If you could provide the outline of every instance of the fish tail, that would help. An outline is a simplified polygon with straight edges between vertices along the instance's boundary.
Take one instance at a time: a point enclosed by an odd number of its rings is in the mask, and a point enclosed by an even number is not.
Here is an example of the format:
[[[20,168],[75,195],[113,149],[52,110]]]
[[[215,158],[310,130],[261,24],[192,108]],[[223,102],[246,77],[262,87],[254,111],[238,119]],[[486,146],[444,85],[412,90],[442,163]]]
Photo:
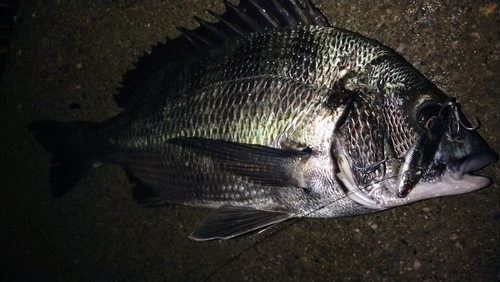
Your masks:
[[[53,154],[51,161],[50,172],[50,177],[51,193],[54,198],[59,198],[63,196],[71,190],[94,169],[100,165],[100,163],[94,154],[85,148],[89,148],[84,139],[84,132],[97,123],[89,122],[32,121],[26,125],[45,149]]]

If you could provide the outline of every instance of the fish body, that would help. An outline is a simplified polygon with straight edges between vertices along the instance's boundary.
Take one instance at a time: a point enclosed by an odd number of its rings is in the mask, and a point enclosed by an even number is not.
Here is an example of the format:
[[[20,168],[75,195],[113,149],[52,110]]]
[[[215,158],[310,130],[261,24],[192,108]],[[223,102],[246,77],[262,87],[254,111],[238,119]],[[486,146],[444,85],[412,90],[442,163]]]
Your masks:
[[[189,237],[197,240],[226,239],[297,217],[336,217],[374,212],[430,198],[469,192],[490,185],[490,179],[470,174],[498,158],[463,116],[456,101],[445,95],[401,57],[389,48],[353,32],[330,26],[318,10],[307,0],[304,7],[295,0],[272,1],[243,0],[237,7],[226,2],[226,12],[213,24],[200,20],[200,27],[156,47],[139,61],[136,69],[125,74],[116,102],[125,108],[123,112],[101,123],[42,121],[31,122],[28,126],[45,148],[54,154],[51,169],[52,196],[60,197],[76,186],[90,171],[103,164],[122,165],[134,186],[133,197],[141,207],[177,204],[215,208]]]

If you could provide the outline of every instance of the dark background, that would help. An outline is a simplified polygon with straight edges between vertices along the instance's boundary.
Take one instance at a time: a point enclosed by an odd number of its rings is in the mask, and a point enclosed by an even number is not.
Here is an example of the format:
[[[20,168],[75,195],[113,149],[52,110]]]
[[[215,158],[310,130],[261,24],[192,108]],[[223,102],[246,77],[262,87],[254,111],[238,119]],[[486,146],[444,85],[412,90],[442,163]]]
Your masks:
[[[336,279],[391,280],[408,279],[436,281],[462,279],[491,281],[500,279],[500,166],[497,162],[480,172],[493,179],[493,185],[476,193],[427,201],[370,215],[336,219],[309,219],[282,224],[254,237],[245,236],[229,241],[194,242],[186,237],[210,210],[177,206],[149,209],[137,208],[131,197],[129,181],[119,167],[100,167],[74,191],[60,200],[50,198],[48,167],[50,157],[25,128],[27,121],[44,119],[101,121],[119,112],[111,97],[123,73],[140,54],[167,36],[177,36],[176,26],[195,27],[194,15],[210,20],[207,9],[223,12],[222,1],[23,1],[20,5],[6,68],[0,87],[0,172],[2,187],[0,198],[0,278],[6,281],[33,280],[67,281],[90,280],[279,280],[332,280]],[[481,122],[480,134],[500,153],[499,129],[500,27],[499,1],[359,1],[314,1],[333,24],[361,33],[395,49],[447,94],[458,98],[467,117],[477,116]]]

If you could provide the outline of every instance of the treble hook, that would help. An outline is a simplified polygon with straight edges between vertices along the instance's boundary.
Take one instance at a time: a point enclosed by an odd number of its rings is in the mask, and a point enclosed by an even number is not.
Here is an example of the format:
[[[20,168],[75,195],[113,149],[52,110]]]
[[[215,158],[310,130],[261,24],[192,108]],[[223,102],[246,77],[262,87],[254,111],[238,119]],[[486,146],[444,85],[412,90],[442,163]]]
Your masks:
[[[465,125],[460,116],[460,115],[457,104],[456,105],[454,97],[451,101],[447,102],[447,106],[448,104],[451,108],[453,112],[453,114],[457,122],[457,128],[456,132],[457,134],[460,130],[460,127],[462,127],[466,130],[471,131],[478,129],[480,127],[480,123],[478,118],[475,115],[474,117],[475,123],[476,125],[470,127]]]

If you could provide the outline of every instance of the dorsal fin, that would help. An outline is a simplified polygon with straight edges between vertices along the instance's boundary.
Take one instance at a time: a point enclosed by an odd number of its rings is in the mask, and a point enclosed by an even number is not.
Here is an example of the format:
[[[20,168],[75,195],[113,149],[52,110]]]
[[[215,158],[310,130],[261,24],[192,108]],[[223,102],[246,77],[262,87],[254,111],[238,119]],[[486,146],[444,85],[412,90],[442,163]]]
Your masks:
[[[123,75],[121,85],[114,97],[119,107],[127,107],[136,90],[142,86],[148,78],[167,65],[182,59],[199,54],[232,39],[240,37],[245,34],[280,27],[301,25],[299,24],[331,26],[318,9],[314,7],[310,0],[304,0],[304,7],[296,0],[241,0],[237,7],[225,0],[226,12],[221,15],[208,11],[212,15],[219,20],[214,24],[195,17],[200,26],[192,30],[180,28],[181,34],[174,39],[167,38],[165,43],[159,42],[156,46],[152,46],[151,53],[144,53],[135,64],[135,69],[129,70]]]

